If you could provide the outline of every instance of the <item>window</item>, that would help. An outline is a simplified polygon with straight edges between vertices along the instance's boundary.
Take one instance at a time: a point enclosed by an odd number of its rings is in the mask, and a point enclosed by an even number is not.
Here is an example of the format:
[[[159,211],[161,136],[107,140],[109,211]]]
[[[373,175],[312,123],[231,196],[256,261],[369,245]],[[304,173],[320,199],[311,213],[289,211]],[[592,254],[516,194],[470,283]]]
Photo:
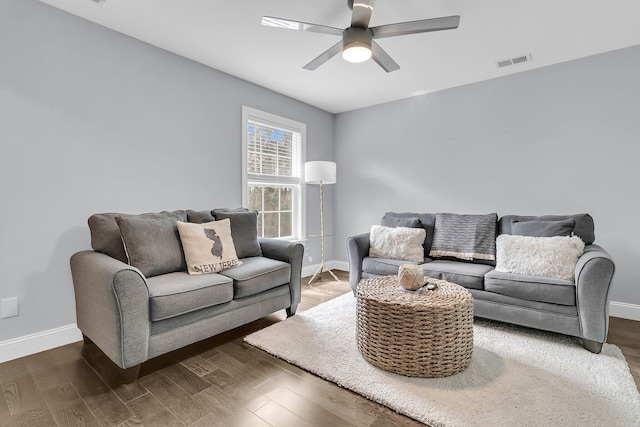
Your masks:
[[[258,212],[258,235],[262,237],[280,238],[296,240],[304,237],[304,189],[302,176],[306,130],[305,124],[294,121],[247,107],[243,107],[243,205]]]

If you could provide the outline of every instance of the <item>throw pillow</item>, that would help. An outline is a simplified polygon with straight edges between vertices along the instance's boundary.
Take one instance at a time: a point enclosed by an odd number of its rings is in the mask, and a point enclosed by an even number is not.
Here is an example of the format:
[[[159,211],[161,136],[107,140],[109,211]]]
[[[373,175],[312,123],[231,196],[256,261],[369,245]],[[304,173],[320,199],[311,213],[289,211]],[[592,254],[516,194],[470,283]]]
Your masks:
[[[194,223],[205,223],[210,222],[215,220],[211,212],[212,211],[207,210],[201,211],[187,210],[186,212],[187,218],[187,222]]]
[[[116,220],[117,216],[124,216],[133,217],[137,216],[144,217],[164,217],[168,215],[179,215],[182,221],[186,216],[185,212],[180,210],[169,212],[165,211],[157,213],[149,213],[137,215],[117,213],[101,213],[92,215],[88,220],[91,236],[91,245],[94,250],[108,255],[125,263],[129,263],[124,247],[119,226]]]
[[[511,229],[512,234],[519,235],[537,237],[571,236],[575,227],[575,221],[572,217],[567,219],[558,221],[519,221],[514,219],[512,222]]]
[[[558,278],[573,281],[576,263],[584,250],[584,242],[577,236],[536,237],[502,234],[496,239],[497,247],[497,258],[496,271],[528,275]]]
[[[497,214],[493,213],[485,215],[468,215],[445,213],[437,213],[436,218],[433,242],[431,246],[430,257],[452,257],[465,260],[495,260],[496,247],[495,249]]]
[[[218,220],[230,219],[231,233],[237,254],[239,258],[262,256],[262,252],[261,247],[258,241],[257,226],[257,211],[216,209],[212,211],[217,221]]]
[[[380,225],[388,227],[394,227],[421,228],[422,224],[419,218],[409,218],[391,217],[383,216],[381,220]]]
[[[186,266],[183,252],[175,222],[183,220],[183,216],[169,213],[165,213],[157,216],[135,215],[121,215],[116,217],[116,221],[119,227],[123,243],[129,264],[139,269],[146,278],[162,274],[185,270]]]
[[[425,238],[426,232],[423,228],[416,228],[398,227],[394,228],[376,225],[371,227],[369,256],[376,258],[397,259],[399,260],[424,262],[424,252],[423,243]]]
[[[218,221],[214,221],[207,223],[200,224],[194,223],[178,222],[177,225],[185,255],[188,273],[193,275],[219,272],[223,270],[241,265],[243,263],[238,258],[231,234],[230,221],[229,219]]]
[[[395,218],[409,219],[416,218],[420,221],[421,226],[425,229],[426,233],[425,240],[423,244],[424,246],[425,257],[427,257],[430,251],[433,238],[435,223],[435,219],[436,215],[432,213],[402,212],[386,212],[379,225],[388,226],[392,226],[385,223],[387,221],[391,221]]]
[[[584,214],[564,215],[525,216],[515,215],[506,215],[501,217],[499,221],[499,234],[513,234],[511,230],[511,225],[514,220],[519,221],[558,221],[570,218],[575,220],[575,227],[572,234],[579,237],[584,241],[586,245],[593,244],[595,240],[594,227],[594,223],[593,219],[589,214],[583,213]]]

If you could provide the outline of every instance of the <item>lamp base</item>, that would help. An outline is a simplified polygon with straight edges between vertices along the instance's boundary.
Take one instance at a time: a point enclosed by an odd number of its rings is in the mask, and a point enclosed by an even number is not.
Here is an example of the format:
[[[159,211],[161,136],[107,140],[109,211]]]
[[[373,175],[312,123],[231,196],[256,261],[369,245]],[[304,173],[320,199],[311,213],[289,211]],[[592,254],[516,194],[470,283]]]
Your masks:
[[[310,284],[316,279],[320,280],[322,272],[324,271],[328,271],[334,279],[338,282],[340,282],[340,281],[337,277],[331,270],[327,268],[323,261],[320,266],[316,272],[311,278],[308,283]]]

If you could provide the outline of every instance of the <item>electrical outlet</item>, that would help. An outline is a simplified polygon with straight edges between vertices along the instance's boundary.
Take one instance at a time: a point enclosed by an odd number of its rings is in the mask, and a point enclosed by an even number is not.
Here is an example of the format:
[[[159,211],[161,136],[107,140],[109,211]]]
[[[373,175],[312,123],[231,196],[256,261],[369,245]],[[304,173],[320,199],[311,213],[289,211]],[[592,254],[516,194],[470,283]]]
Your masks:
[[[0,318],[5,318],[14,317],[19,315],[19,309],[18,311],[19,301],[17,296],[12,298],[8,298],[0,300]]]
[[[310,255],[307,257],[309,262],[312,262],[313,261],[313,257]]]

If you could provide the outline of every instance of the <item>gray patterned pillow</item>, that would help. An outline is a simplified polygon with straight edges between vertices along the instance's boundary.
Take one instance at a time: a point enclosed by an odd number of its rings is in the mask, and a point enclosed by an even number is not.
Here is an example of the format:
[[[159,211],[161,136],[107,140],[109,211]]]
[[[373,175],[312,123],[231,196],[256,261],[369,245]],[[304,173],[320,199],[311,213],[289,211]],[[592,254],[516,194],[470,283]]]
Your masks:
[[[466,260],[481,260],[494,261],[496,252],[496,238],[497,214],[493,213],[485,215],[466,215],[446,213],[438,213],[436,216],[434,236],[429,257],[451,257]]]

